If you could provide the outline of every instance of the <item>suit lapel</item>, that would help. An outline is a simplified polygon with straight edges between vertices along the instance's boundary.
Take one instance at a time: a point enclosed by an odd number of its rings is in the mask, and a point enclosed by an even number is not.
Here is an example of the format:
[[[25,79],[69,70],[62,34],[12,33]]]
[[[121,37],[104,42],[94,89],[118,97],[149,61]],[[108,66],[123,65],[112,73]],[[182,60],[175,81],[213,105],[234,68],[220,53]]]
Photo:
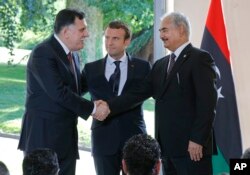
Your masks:
[[[77,84],[76,84],[74,72],[72,72],[71,66],[66,54],[64,50],[57,40],[56,40],[54,36],[51,36],[50,40],[51,46],[51,50],[53,51],[56,58],[65,68],[72,77],[73,79],[74,77],[74,86],[77,93],[77,89],[81,90],[80,89],[80,64],[78,55],[75,53],[72,54],[73,60],[75,64],[75,68],[77,79]],[[78,84],[78,88],[77,86]]]
[[[128,53],[127,56],[128,60],[127,75],[127,79],[122,91],[122,93],[126,91],[129,86],[129,84],[130,84],[132,80],[134,75],[135,65],[133,59]]]
[[[159,91],[160,93],[158,94],[161,94],[165,89],[166,80],[167,74],[167,70],[169,59],[169,55],[166,56],[162,58],[162,62],[158,65],[160,66],[157,70],[157,75],[160,76],[159,79],[160,83],[159,81],[160,86],[158,87],[160,87]]]
[[[188,59],[190,52],[191,47],[192,49],[192,45],[190,44],[186,46],[183,50],[179,56],[172,69],[170,73],[166,79],[166,80],[163,86],[164,88],[160,96],[164,95],[164,94],[166,91],[169,85],[169,84],[174,77],[175,76],[176,76],[183,63]],[[166,60],[168,60],[170,56],[168,54],[168,59]],[[165,73],[166,73],[167,67],[165,70]],[[165,74],[163,74],[165,75],[167,74]]]
[[[78,92],[79,93],[80,88],[81,90],[80,76],[81,78],[80,71],[80,59],[77,53],[78,52],[73,52],[72,55],[75,67],[76,74],[77,84],[78,88],[77,86]]]
[[[51,49],[53,52],[55,56],[59,61],[60,59],[60,61],[66,69],[66,70],[72,74],[74,74],[71,71],[70,67],[70,63],[64,50],[57,40],[56,40],[54,36],[51,36],[50,41],[51,45]]]
[[[101,59],[98,65],[98,67],[96,67],[97,71],[98,78],[99,77],[101,77],[100,81],[103,81],[104,82],[103,85],[106,86],[107,91],[108,89],[107,93],[113,94],[113,92],[112,88],[111,88],[109,83],[107,79],[106,78],[105,73],[107,58],[108,55],[107,55],[102,59]]]

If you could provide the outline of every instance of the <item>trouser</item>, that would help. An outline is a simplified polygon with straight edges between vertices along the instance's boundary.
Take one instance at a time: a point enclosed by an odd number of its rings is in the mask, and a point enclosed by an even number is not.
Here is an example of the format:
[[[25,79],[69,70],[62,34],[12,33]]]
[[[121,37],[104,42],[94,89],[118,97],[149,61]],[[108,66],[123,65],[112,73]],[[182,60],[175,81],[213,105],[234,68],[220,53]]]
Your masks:
[[[205,156],[199,161],[192,161],[189,156],[185,156],[187,157],[169,158],[163,157],[162,160],[163,170],[163,174],[166,175],[211,175],[213,174],[212,167],[212,157],[210,156]]]

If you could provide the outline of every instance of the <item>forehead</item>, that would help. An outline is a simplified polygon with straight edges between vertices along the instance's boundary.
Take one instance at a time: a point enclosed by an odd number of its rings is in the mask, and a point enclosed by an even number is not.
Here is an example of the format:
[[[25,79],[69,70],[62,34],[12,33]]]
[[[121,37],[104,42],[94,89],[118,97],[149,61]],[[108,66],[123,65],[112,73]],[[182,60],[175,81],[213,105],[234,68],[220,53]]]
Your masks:
[[[87,23],[85,19],[83,18],[84,19],[75,18],[74,24],[76,27],[80,27],[80,28],[88,26],[87,25]]]
[[[124,29],[120,28],[119,29],[111,28],[108,27],[105,31],[105,35],[114,36],[125,36],[125,32]]]
[[[173,26],[173,23],[171,19],[169,18],[164,18],[161,22],[161,26],[160,24],[161,28],[170,28],[168,27]]]

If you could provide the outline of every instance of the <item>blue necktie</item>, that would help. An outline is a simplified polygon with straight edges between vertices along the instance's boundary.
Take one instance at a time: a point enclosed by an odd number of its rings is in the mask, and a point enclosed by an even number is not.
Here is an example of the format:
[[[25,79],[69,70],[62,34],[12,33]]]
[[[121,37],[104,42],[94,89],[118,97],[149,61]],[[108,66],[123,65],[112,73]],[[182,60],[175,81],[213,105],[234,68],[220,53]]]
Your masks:
[[[118,95],[119,88],[120,78],[120,66],[119,66],[121,61],[114,61],[114,63],[116,67],[113,74],[110,76],[109,83],[112,88],[113,91],[116,96]]]

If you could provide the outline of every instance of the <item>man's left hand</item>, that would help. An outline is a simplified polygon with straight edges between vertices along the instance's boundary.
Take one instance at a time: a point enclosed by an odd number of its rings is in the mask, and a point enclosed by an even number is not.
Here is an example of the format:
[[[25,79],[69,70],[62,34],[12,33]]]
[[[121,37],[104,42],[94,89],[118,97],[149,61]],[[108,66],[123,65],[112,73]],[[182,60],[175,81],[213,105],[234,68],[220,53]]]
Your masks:
[[[189,140],[188,151],[190,155],[191,160],[196,161],[200,161],[200,160],[203,156],[202,149],[203,151],[203,146],[194,142],[190,141]]]

